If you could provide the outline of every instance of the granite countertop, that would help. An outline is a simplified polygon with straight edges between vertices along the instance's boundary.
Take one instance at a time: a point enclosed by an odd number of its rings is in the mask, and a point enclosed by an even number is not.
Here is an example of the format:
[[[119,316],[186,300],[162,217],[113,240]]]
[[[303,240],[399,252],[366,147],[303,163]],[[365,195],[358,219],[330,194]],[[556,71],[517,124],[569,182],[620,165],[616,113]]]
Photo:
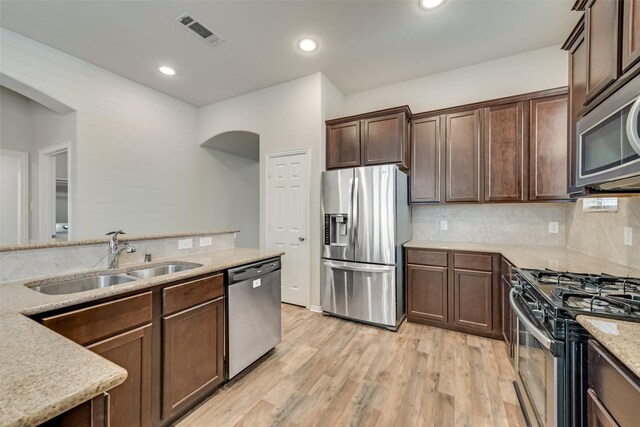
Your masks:
[[[76,240],[53,242],[36,242],[16,244],[6,245],[0,245],[0,252],[11,251],[36,249],[62,247],[88,245],[107,243],[110,241],[110,237],[100,237],[94,239]],[[216,230],[201,232],[192,232],[172,233],[148,235],[131,235],[125,234],[124,240],[128,241],[151,240],[196,236],[203,236],[219,234],[236,233],[241,231],[237,229],[229,230]]]
[[[18,313],[0,313],[0,399],[0,426],[29,426],[39,424],[84,402],[124,382],[127,376],[127,371]]]
[[[283,252],[240,248],[235,248],[176,257],[147,264],[129,265],[115,271],[120,273],[142,267],[148,267],[174,261],[186,263],[197,263],[203,265],[189,270],[148,279],[141,279],[116,286],[68,295],[47,295],[30,290],[25,284],[45,284],[67,277],[82,277],[96,274],[97,270],[81,273],[0,283],[0,426],[36,425],[56,416],[116,386],[125,380],[127,374],[125,370],[77,344],[57,334],[25,316],[32,315],[136,291],[195,276],[214,272],[279,256]]]
[[[407,248],[419,248],[499,253],[517,267],[522,268],[544,269],[548,268],[554,270],[596,274],[605,273],[622,276],[640,277],[640,270],[611,262],[562,247],[536,246],[530,246],[499,244],[467,243],[461,242],[441,242],[417,240],[412,240],[403,245]]]
[[[640,379],[640,323],[614,320],[614,319],[582,315],[577,317],[577,321],[598,341]]]

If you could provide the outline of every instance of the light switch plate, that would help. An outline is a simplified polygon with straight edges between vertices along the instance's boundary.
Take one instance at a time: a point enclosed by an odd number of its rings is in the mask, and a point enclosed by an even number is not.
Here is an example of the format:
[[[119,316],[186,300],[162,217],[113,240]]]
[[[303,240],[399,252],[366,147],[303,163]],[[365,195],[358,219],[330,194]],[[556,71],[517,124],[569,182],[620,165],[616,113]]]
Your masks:
[[[212,237],[208,236],[209,237],[201,237],[199,240],[199,245],[200,247],[211,246],[212,244]]]
[[[178,242],[178,249],[185,249],[192,248],[193,244],[193,239],[180,239]]]
[[[440,223],[440,230],[444,231],[448,230],[448,221],[446,220],[441,220]]]
[[[633,231],[632,227],[624,227],[624,244],[628,246],[632,246],[633,244]]]
[[[559,233],[559,222],[556,222],[552,221],[550,222],[549,223],[549,233],[555,234]]]

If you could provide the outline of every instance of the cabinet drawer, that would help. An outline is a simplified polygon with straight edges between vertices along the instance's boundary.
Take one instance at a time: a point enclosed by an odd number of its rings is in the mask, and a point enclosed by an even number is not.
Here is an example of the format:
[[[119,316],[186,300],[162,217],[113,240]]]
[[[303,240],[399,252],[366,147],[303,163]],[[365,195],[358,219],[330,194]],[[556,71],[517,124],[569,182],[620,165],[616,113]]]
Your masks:
[[[454,256],[454,267],[458,269],[465,269],[492,272],[492,256],[483,254],[455,253]]]
[[[134,327],[152,321],[152,292],[141,294],[81,309],[58,315],[43,318],[42,323],[47,327],[81,345],[85,345]]]
[[[223,296],[224,294],[223,274],[219,274],[206,278],[168,287],[163,290],[163,315],[170,314],[183,309]]]
[[[418,264],[435,266],[442,267],[448,267],[448,256],[447,252],[441,251],[419,250],[407,250],[407,263],[412,264]]]
[[[630,373],[616,360],[601,348],[599,344],[593,341],[589,341],[588,356],[588,369],[589,387],[621,427],[637,425],[637,409],[640,405],[640,384],[637,377]]]

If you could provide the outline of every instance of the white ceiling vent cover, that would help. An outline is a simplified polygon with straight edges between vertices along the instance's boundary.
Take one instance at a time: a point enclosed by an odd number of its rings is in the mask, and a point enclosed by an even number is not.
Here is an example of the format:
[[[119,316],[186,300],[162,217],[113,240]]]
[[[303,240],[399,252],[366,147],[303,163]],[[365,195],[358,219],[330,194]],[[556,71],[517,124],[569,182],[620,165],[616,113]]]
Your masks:
[[[176,21],[180,24],[186,29],[192,32],[207,43],[211,45],[215,45],[224,41],[224,38],[198,20],[188,13],[185,13],[176,18]]]

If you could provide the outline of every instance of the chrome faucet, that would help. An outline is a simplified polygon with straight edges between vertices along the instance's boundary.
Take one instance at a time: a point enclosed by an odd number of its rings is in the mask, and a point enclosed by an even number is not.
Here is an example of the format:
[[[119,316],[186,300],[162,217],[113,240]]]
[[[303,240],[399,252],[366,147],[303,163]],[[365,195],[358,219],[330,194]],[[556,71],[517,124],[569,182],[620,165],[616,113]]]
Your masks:
[[[124,247],[119,247],[118,240],[118,234],[127,234],[123,231],[119,230],[117,231],[113,231],[106,234],[112,236],[109,243],[108,262],[108,269],[114,269],[118,268],[118,259],[121,252],[124,251],[127,253],[132,253],[136,252],[135,247],[128,243],[124,243]]]

